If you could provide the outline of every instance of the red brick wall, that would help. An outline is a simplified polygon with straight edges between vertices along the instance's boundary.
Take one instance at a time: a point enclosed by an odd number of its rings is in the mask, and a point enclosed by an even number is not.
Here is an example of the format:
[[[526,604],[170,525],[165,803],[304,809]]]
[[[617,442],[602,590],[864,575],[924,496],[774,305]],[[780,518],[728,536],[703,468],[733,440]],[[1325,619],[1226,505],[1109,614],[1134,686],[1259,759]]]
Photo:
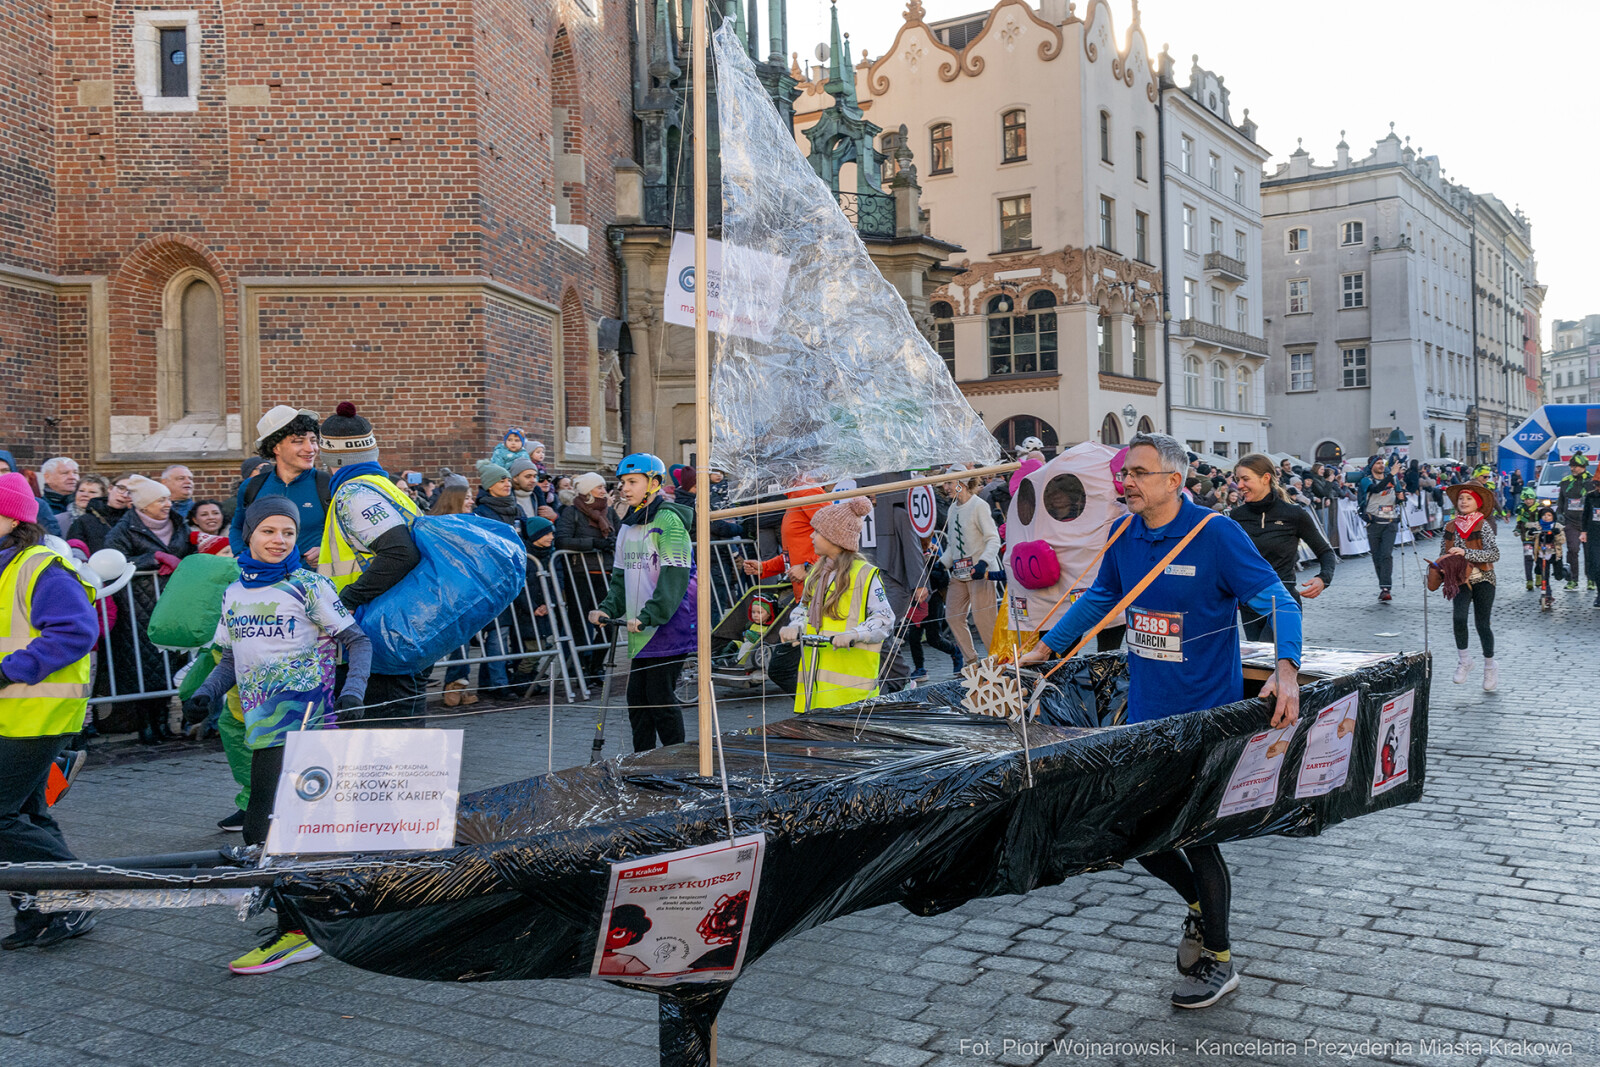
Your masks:
[[[552,317],[492,299],[484,308],[483,356],[487,383],[483,391],[488,397],[487,433],[497,445],[508,427],[521,427],[533,439],[543,441],[547,447],[547,465],[554,466],[555,411],[553,377],[554,327]]]
[[[6,0],[0,43],[0,100],[0,246],[0,262],[48,273],[56,271],[54,182],[53,45],[50,0]]]
[[[51,420],[58,419],[57,380],[54,357],[57,346],[57,300],[53,293],[8,286],[0,281],[0,428],[0,446],[13,452],[21,465],[31,470],[55,453],[59,438]]]

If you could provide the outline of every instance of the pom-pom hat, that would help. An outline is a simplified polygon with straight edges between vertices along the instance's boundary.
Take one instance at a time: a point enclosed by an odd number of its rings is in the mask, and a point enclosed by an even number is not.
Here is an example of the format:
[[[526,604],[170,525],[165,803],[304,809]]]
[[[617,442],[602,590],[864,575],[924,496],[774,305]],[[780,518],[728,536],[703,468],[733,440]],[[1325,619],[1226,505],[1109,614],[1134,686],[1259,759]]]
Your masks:
[[[825,506],[814,514],[811,521],[813,529],[835,545],[850,552],[858,551],[864,518],[873,508],[871,501],[865,497],[855,497]]]
[[[378,446],[371,422],[359,415],[353,402],[345,401],[338,404],[335,414],[324,421],[321,426],[322,452],[333,467],[340,467],[357,463],[378,461]]]
[[[8,472],[0,476],[0,516],[8,517],[18,522],[37,523],[39,505],[25,477],[18,472]]]

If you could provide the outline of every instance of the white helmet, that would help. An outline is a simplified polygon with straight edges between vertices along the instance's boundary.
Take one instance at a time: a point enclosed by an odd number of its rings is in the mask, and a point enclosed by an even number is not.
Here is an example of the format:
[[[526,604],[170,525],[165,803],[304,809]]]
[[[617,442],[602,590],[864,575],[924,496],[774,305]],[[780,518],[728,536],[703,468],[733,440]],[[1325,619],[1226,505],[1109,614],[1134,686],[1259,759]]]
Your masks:
[[[1022,441],[1016,450],[1020,453],[1025,453],[1038,451],[1042,452],[1045,446],[1041,439],[1036,436],[1029,436]]]

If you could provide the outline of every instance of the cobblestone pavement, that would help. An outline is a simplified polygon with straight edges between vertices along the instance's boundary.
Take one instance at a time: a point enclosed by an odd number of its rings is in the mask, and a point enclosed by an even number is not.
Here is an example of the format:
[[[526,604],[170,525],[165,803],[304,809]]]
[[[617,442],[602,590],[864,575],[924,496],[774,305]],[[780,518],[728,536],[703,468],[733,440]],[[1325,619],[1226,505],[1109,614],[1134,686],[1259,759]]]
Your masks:
[[[1167,1002],[1181,908],[1164,886],[1140,872],[1097,873],[1024,896],[979,901],[928,919],[889,906],[841,919],[782,944],[748,969],[720,1014],[721,1063],[897,1065],[1255,1063],[1600,1064],[1600,848],[1595,691],[1600,614],[1591,594],[1558,592],[1556,611],[1543,615],[1519,581],[1502,581],[1495,610],[1502,668],[1499,693],[1451,684],[1454,652],[1442,599],[1430,602],[1432,647],[1438,655],[1426,796],[1420,803],[1339,825],[1318,839],[1261,839],[1226,847],[1234,873],[1234,951],[1244,974],[1239,990],[1209,1011],[1177,1012]],[[0,1062],[15,1067],[52,1064],[358,1065],[652,1064],[655,1060],[655,999],[590,981],[441,985],[370,975],[327,958],[264,977],[230,977],[224,964],[257,938],[225,908],[104,914],[92,935],[59,946],[0,955]],[[219,750],[130,762],[92,761],[58,812],[80,857],[208,847],[226,840],[212,829],[233,791]],[[1419,648],[1423,643],[1422,601],[1413,553],[1396,560],[1406,578],[1392,605],[1379,605],[1370,562],[1351,559],[1307,615],[1308,641],[1359,648]],[[468,718],[463,784],[471,789],[541,771],[547,758],[544,708]],[[558,765],[586,760],[593,708],[557,710]],[[760,720],[760,704],[724,704],[726,725]],[[625,713],[611,713],[611,737],[625,738]],[[788,707],[778,696],[766,708],[775,717]]]

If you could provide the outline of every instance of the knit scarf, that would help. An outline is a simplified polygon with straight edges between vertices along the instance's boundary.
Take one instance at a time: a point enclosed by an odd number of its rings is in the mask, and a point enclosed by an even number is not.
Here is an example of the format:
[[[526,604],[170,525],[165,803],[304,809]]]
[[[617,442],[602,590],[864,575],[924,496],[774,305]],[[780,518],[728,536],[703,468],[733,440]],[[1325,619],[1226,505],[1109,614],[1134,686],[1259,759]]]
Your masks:
[[[343,466],[334,471],[330,479],[330,492],[336,493],[341,486],[353,478],[365,475],[375,475],[388,480],[388,474],[381,465],[376,462],[369,461]]]
[[[603,501],[596,502],[591,495],[586,495],[576,499],[574,503],[581,514],[598,530],[601,537],[608,537],[612,535],[611,517],[608,503]]]
[[[511,496],[497,497],[485,490],[479,492],[475,502],[477,506],[489,509],[502,521],[514,525],[518,523],[522,513]]]
[[[276,564],[263,562],[253,558],[247,546],[237,560],[240,570],[240,582],[247,588],[258,588],[272,585],[284,580],[289,574],[301,568],[300,554],[293,547],[283,560]]]

